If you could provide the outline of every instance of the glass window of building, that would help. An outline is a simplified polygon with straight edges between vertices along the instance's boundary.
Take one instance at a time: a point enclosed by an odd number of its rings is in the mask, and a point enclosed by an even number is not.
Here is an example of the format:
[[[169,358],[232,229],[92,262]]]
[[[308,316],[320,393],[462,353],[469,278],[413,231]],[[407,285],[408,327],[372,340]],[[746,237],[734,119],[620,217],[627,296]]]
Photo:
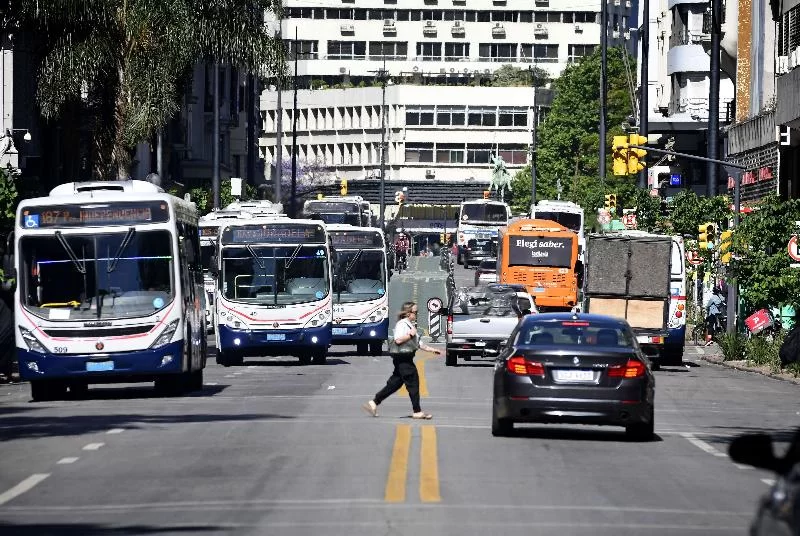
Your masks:
[[[468,113],[468,124],[471,126],[496,126],[497,107],[470,107]]]
[[[527,164],[528,154],[527,148],[523,145],[508,145],[500,144],[498,147],[498,154],[507,164],[520,165]]]
[[[465,122],[465,108],[463,107],[437,106],[437,125],[444,126],[463,126]]]
[[[407,59],[407,42],[369,42],[369,60],[380,60],[384,59],[391,60],[403,60]]]
[[[405,161],[408,163],[417,163],[415,162],[424,163],[433,162],[433,143],[407,143],[405,149]]]
[[[569,49],[568,62],[579,62],[581,58],[590,55],[593,51],[596,45],[580,44],[570,44]]]
[[[461,42],[454,42],[452,43],[445,43],[445,53],[444,57],[445,61],[457,61],[469,58],[469,43]]]
[[[442,43],[428,42],[417,43],[417,57],[422,61],[441,61],[442,55]]]
[[[479,46],[479,52],[480,60],[484,61],[501,62],[516,61],[517,43],[481,43]]]
[[[406,126],[432,126],[434,117],[434,106],[418,106],[414,107],[410,106],[406,108]]]
[[[507,107],[505,108],[501,107],[499,112],[498,121],[498,126],[513,126],[522,127],[527,126],[528,118],[528,112],[526,107]]]
[[[467,164],[489,164],[492,151],[492,144],[468,144],[466,149],[467,157]]]
[[[328,41],[328,48],[327,59],[365,59],[366,55],[366,42],[362,41]]]
[[[448,163],[459,164],[464,163],[464,158],[465,152],[463,144],[437,144],[436,151],[436,163]]]

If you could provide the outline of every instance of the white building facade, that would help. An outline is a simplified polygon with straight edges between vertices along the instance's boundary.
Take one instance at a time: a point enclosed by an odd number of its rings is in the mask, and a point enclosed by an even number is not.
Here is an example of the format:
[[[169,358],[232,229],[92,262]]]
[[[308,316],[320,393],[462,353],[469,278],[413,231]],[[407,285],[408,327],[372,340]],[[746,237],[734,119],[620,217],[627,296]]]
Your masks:
[[[489,181],[490,154],[500,154],[512,174],[528,162],[534,115],[534,87],[484,87],[483,83],[499,68],[507,64],[525,70],[536,66],[557,78],[568,64],[590,54],[600,42],[600,0],[557,1],[553,0],[408,0],[396,2],[369,0],[287,0],[280,31],[290,51],[297,54],[298,96],[298,142],[300,159],[322,165],[341,178],[366,179],[380,176],[382,90],[376,82],[383,68],[390,82],[385,93],[386,178],[400,180]],[[263,159],[274,164],[276,158],[277,98],[275,90],[261,94],[262,134],[259,143]],[[629,0],[608,0],[610,45],[621,43],[630,37],[628,15],[632,8]],[[283,160],[291,158],[291,90],[283,93]],[[536,110],[549,106],[550,93],[539,88],[536,93]]]

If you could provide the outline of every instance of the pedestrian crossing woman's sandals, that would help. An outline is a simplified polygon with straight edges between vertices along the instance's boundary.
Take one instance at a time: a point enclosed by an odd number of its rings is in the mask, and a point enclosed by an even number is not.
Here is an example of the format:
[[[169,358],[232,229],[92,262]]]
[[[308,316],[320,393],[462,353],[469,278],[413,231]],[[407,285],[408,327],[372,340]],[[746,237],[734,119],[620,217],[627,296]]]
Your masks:
[[[423,420],[428,420],[432,419],[433,415],[423,412],[415,412],[417,413],[413,413],[411,417],[414,419]]]

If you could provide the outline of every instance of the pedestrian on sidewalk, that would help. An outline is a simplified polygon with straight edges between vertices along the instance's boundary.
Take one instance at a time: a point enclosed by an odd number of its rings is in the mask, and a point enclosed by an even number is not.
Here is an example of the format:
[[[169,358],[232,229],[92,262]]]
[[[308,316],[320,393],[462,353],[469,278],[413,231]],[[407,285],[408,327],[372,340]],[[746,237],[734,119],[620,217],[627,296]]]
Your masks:
[[[442,351],[421,343],[416,324],[418,309],[416,303],[409,301],[402,305],[394,330],[393,337],[389,342],[389,351],[394,367],[393,372],[386,384],[373,398],[362,406],[365,411],[374,417],[378,416],[377,407],[387,398],[405,385],[410,397],[413,411],[412,418],[428,420],[432,418],[431,414],[423,412],[420,405],[419,384],[419,376],[413,360],[417,349],[419,349],[441,355]]]

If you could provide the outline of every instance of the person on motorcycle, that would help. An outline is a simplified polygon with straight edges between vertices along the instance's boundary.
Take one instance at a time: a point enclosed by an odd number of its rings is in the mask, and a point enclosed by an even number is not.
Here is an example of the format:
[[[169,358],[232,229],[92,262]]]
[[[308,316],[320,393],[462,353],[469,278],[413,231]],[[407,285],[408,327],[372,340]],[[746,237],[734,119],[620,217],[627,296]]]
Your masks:
[[[407,268],[407,257],[410,246],[410,240],[403,230],[398,235],[394,243],[396,260],[396,264],[399,270]]]
[[[724,305],[724,300],[722,297],[722,292],[720,288],[714,287],[712,294],[706,305],[706,325],[708,330],[707,335],[708,340],[706,345],[711,344],[711,338],[718,332],[722,330],[721,322]]]

